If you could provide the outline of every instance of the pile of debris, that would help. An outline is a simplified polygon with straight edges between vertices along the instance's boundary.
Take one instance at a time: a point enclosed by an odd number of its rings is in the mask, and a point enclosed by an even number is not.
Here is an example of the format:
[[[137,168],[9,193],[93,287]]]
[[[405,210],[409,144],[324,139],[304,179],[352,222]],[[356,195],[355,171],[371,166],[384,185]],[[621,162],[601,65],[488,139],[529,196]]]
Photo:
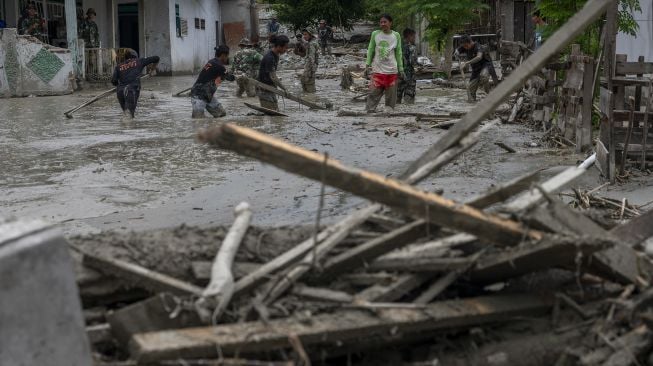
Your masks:
[[[653,296],[650,285],[653,264],[641,251],[642,242],[653,235],[653,213],[636,216],[639,212],[627,205],[630,221],[607,229],[552,195],[583,174],[595,159],[593,155],[583,163],[542,182],[539,170],[497,186],[463,205],[411,186],[459,155],[461,147],[452,149],[398,181],[348,166],[249,129],[226,124],[200,133],[199,139],[381,203],[364,207],[335,224],[297,229],[284,247],[271,247],[265,231],[248,226],[252,215],[247,204],[236,206],[233,226],[227,231],[200,234],[187,228],[176,229],[167,255],[151,258],[156,237],[140,244],[128,235],[110,245],[122,247],[122,256],[135,261],[113,258],[80,244],[89,240],[75,239],[72,244],[80,252],[85,274],[95,273],[95,281],[80,282],[89,320],[99,302],[89,303],[89,284],[105,281],[118,287],[88,329],[100,365],[158,364],[163,365],[308,365],[319,360],[324,365],[615,365],[644,364],[652,342],[650,306]],[[463,145],[472,145],[479,136],[470,135]],[[593,195],[576,193],[583,203]]]

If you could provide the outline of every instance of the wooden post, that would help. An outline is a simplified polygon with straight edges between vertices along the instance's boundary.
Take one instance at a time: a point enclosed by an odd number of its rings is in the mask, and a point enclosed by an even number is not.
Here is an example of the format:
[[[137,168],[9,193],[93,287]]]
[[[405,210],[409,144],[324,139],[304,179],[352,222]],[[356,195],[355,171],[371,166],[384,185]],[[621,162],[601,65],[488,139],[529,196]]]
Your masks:
[[[641,109],[642,89],[642,88],[641,84],[637,84],[635,94],[635,109],[638,113]],[[639,56],[638,59],[638,65],[639,63],[641,69],[637,74],[637,79],[641,79],[643,76],[643,71],[644,67],[643,67],[645,59],[644,56]]]
[[[325,159],[323,155],[297,147],[254,130],[230,124],[225,124],[199,134],[199,139],[204,141],[274,165],[284,170],[310,178],[400,210],[439,225],[453,228],[471,233],[500,245],[512,245],[520,243],[525,239],[541,239],[541,233],[527,229],[517,222],[486,214],[479,210],[442,197],[438,195],[420,190],[408,184],[373,173],[346,166],[332,159]]]
[[[650,110],[652,103],[651,99],[653,98],[653,78],[650,78],[648,85],[648,94],[646,102],[645,115],[643,125],[642,153],[641,169],[646,171],[646,164],[648,149],[648,137],[649,129],[648,131],[649,123],[649,118]]]
[[[578,127],[576,133],[576,151],[581,152],[585,151],[592,146],[592,115],[594,95],[594,90],[593,86],[594,78],[594,60],[590,58],[584,65],[582,103],[582,117],[578,122]]]
[[[618,5],[618,1],[611,1],[607,10],[606,21],[606,27],[605,46],[603,54],[604,60],[604,71],[608,90],[613,93],[609,99],[607,107],[608,109],[607,122],[609,129],[608,134],[609,138],[608,145],[608,151],[609,159],[607,173],[611,183],[615,183],[616,173],[615,148],[614,111],[615,104],[614,102],[615,98],[612,79],[615,75],[615,60],[617,27]]]
[[[622,154],[620,168],[620,174],[624,176],[627,157],[628,151],[631,138],[634,127],[635,121],[635,100],[633,97],[629,97],[629,106],[630,112],[626,137]]]
[[[414,162],[410,166],[399,178],[405,178],[426,163],[432,160],[457,142],[475,128],[490,114],[514,92],[521,87],[528,77],[541,70],[545,63],[561,49],[582,32],[586,27],[597,19],[611,5],[616,5],[616,0],[591,0],[564,25],[556,32],[539,48],[537,52],[527,59],[508,77],[494,89],[490,93],[484,100],[462,118],[460,122],[453,126],[446,135],[441,138],[426,152]]]

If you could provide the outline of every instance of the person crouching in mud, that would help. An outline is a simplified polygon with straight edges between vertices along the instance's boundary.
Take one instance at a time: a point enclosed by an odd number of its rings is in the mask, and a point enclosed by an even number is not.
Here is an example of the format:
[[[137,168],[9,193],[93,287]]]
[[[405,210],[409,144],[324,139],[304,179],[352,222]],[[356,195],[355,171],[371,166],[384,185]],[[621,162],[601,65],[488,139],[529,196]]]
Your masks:
[[[218,87],[221,83],[223,79],[229,81],[234,81],[235,77],[232,73],[228,73],[225,65],[229,65],[229,47],[222,45],[215,48],[215,58],[209,60],[203,68],[191,90],[192,118],[204,118],[204,110],[208,111],[215,118],[226,116],[226,112],[224,108],[215,96]]]
[[[153,56],[145,58],[138,58],[137,52],[132,49],[128,49],[125,56],[125,61],[116,66],[111,80],[112,84],[117,87],[117,97],[123,112],[124,117],[134,119],[135,111],[138,101],[141,87],[140,79],[143,69],[151,64],[154,69],[159,61],[159,56]]]
[[[281,82],[277,76],[277,69],[280,55],[286,53],[288,49],[289,37],[282,35],[278,36],[273,36],[270,40],[271,48],[263,58],[260,65],[258,80],[260,82],[274,87],[275,86],[285,91],[287,91],[286,87]],[[278,111],[277,95],[273,93],[259,88],[258,90],[258,94],[261,107],[273,110]]]

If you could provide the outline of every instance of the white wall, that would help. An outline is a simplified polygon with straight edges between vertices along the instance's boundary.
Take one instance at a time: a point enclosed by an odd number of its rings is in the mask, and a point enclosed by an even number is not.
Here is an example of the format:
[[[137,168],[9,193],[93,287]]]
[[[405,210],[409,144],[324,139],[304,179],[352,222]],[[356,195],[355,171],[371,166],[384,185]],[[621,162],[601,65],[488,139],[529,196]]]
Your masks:
[[[251,32],[250,2],[247,0],[222,0],[220,3],[221,16],[222,24],[230,23],[243,22],[245,29],[245,34],[242,36],[250,38]],[[258,30],[258,23],[255,28]]]
[[[218,0],[169,0],[169,15],[172,70],[173,74],[184,74],[196,72],[214,55],[214,47],[216,47],[216,30],[215,23],[220,20],[220,9]],[[188,35],[183,37],[177,37],[176,33],[175,12],[175,4],[179,4],[180,8],[180,17],[185,18],[188,22]],[[205,19],[206,23],[206,30],[195,29],[194,20],[195,17]]]
[[[15,96],[42,95],[59,95],[72,93],[72,84],[73,66],[71,52],[66,49],[54,48],[46,49],[46,51],[63,61],[63,66],[57,72],[52,79],[46,82],[39,78],[29,64],[36,54],[44,48],[42,43],[27,36],[18,36],[15,28],[0,29],[0,77],[0,96],[8,97]],[[13,52],[13,57],[9,57],[8,52]],[[12,74],[11,78],[8,73]]]
[[[171,29],[168,20],[172,11],[174,18],[174,3],[172,8],[165,6],[161,6],[161,0],[145,0],[143,10],[144,37],[145,45],[142,49],[145,56],[152,56],[156,55],[160,57],[160,61],[158,67],[158,71],[163,74],[168,74],[172,72],[171,43],[171,31],[173,36],[175,35],[175,27]]]
[[[618,54],[628,54],[628,61],[637,61],[639,56],[644,56],[646,62],[653,62],[653,1],[649,0],[640,1],[642,11],[634,14],[635,19],[639,25],[639,30],[636,37],[618,33],[616,49]]]

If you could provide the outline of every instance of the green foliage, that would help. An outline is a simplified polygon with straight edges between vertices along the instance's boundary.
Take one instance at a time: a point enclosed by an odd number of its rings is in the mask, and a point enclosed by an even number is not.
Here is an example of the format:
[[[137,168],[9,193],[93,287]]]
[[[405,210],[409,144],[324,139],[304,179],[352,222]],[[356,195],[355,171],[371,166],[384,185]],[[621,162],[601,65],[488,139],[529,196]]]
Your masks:
[[[545,39],[567,22],[570,18],[584,6],[587,0],[541,0],[538,6],[542,16],[546,19],[547,24],[543,30],[543,35]],[[638,26],[632,15],[632,11],[642,11],[638,0],[620,0],[620,4],[618,18],[618,26],[620,31],[627,34],[635,35],[638,30]],[[589,26],[575,42],[581,45],[584,52],[594,55],[598,55],[600,46],[600,36],[604,19],[602,19]]]
[[[276,12],[279,21],[292,27],[295,32],[309,26],[315,27],[320,19],[325,19],[328,25],[341,26],[347,29],[351,29],[353,22],[364,17],[366,13],[365,1],[341,0],[269,0],[273,8]]]
[[[469,21],[477,16],[476,10],[488,7],[477,0],[458,0],[454,1],[448,0],[430,0],[426,1],[420,0],[404,0],[410,12],[416,14],[422,14],[428,22],[427,33],[426,35],[429,40],[439,43],[443,41],[455,32],[460,30]]]

